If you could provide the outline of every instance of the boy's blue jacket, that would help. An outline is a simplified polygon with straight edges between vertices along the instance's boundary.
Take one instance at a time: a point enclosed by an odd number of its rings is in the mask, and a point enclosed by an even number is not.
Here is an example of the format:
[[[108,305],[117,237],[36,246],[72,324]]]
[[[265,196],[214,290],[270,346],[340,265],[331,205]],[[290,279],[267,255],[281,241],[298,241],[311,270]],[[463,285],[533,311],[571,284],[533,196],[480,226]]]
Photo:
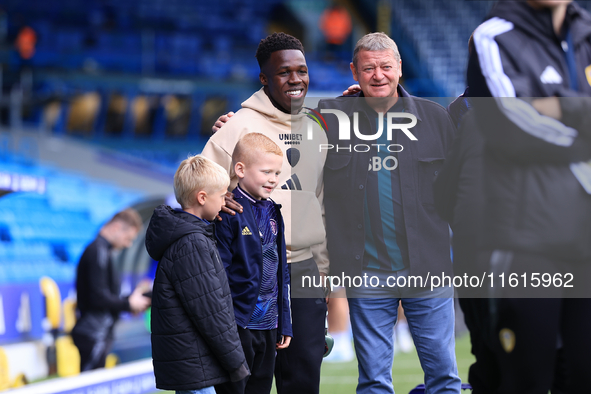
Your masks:
[[[252,197],[246,195],[238,186],[233,192],[236,200],[243,208],[243,213],[237,213],[233,216],[223,212],[219,213],[223,221],[216,222],[216,230],[217,246],[228,277],[237,325],[245,329],[255,308],[261,283],[263,270],[262,241],[251,203]],[[278,335],[293,336],[291,319],[290,300],[290,286],[289,273],[287,265],[283,218],[280,212],[281,205],[273,203],[277,211],[278,228],[277,241],[277,250],[279,258],[278,271],[278,298],[277,302],[278,312]]]

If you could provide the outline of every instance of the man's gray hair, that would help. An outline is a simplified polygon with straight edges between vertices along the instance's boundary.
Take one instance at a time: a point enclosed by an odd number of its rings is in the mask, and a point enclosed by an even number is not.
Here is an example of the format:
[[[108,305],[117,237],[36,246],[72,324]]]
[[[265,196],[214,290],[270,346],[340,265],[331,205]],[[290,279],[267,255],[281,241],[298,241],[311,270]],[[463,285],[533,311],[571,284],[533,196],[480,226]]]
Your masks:
[[[360,39],[357,43],[354,49],[353,58],[353,64],[357,67],[357,58],[359,51],[363,50],[370,51],[377,51],[390,49],[394,52],[394,56],[396,61],[400,61],[400,55],[396,44],[389,36],[382,32],[376,32],[367,34]]]

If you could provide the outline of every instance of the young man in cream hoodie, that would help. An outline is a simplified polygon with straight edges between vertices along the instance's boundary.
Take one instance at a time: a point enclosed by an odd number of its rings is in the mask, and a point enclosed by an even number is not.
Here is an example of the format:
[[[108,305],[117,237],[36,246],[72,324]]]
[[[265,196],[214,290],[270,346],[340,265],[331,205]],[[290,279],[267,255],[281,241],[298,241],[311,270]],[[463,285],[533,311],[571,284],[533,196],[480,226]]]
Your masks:
[[[242,103],[242,107],[207,143],[202,154],[226,168],[232,180],[229,191],[237,185],[237,178],[232,168],[231,156],[237,142],[245,133],[256,132],[264,134],[280,146],[284,154],[284,161],[278,185],[271,198],[281,206],[285,224],[285,237],[291,277],[293,339],[289,348],[277,352],[275,375],[278,393],[319,393],[320,367],[324,350],[324,328],[326,305],[321,287],[303,287],[302,277],[318,278],[328,273],[328,256],[326,249],[322,202],[323,194],[323,168],[327,152],[319,152],[319,144],[327,144],[327,139],[323,130],[314,127],[311,140],[307,132],[308,123],[305,114],[299,114],[307,92],[309,79],[303,46],[295,37],[282,33],[275,33],[260,41],[256,55],[261,70],[260,78],[263,88]]]

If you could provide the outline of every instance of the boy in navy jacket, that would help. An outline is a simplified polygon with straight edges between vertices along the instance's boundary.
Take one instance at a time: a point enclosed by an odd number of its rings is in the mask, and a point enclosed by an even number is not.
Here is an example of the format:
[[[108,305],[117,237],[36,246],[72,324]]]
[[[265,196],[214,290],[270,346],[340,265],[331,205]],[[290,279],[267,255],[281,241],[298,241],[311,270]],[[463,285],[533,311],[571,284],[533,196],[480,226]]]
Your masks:
[[[244,208],[243,213],[234,216],[220,212],[222,220],[216,223],[217,246],[228,276],[238,330],[251,375],[238,382],[229,382],[216,386],[216,393],[267,393],[271,391],[276,352],[288,347],[292,336],[289,286],[284,235],[284,227],[279,205],[268,198],[276,186],[283,159],[283,151],[270,139],[261,133],[248,133],[237,143],[232,156],[234,170],[239,179],[239,184],[233,191],[235,198]]]

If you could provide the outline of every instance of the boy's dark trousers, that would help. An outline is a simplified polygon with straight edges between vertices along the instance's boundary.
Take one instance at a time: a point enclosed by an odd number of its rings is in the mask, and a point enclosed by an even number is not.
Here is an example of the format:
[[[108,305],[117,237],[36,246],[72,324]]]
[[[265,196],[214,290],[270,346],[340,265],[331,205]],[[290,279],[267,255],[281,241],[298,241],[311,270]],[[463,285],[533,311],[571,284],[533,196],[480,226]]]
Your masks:
[[[216,394],[261,394],[270,393],[272,387],[275,362],[277,335],[277,329],[267,330],[252,330],[239,327],[237,328],[248,366],[251,372],[250,376],[242,380],[235,382],[228,382],[215,386]]]

